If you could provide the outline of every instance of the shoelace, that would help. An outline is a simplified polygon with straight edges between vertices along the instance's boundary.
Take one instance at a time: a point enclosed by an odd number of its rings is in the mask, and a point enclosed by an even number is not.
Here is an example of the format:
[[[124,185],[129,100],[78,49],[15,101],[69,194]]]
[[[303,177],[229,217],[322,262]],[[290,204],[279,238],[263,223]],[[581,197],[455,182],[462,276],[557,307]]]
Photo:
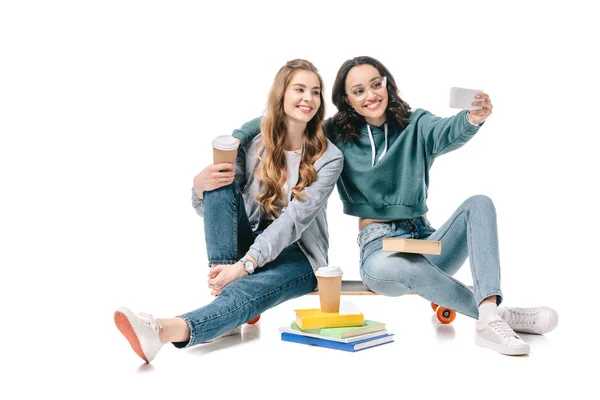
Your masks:
[[[533,325],[536,317],[539,312],[539,308],[510,308],[509,311],[511,316],[510,320],[512,324],[526,324]]]
[[[152,329],[156,332],[162,331],[162,325],[159,320],[152,315],[153,314],[145,313],[140,313],[138,314],[139,318],[140,322],[141,322]]]
[[[503,337],[508,338],[513,337],[519,339],[521,339],[519,337],[509,325],[502,319],[498,319],[490,322],[489,321],[489,326],[493,328],[495,330]]]

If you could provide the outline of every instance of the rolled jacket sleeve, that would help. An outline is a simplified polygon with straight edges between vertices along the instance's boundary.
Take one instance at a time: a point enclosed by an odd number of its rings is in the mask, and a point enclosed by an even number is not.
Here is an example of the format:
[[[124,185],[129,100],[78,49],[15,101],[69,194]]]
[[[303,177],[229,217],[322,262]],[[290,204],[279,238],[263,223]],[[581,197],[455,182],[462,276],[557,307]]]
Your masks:
[[[199,216],[203,217],[204,215],[204,201],[198,197],[194,188],[192,186],[192,205],[196,211]]]

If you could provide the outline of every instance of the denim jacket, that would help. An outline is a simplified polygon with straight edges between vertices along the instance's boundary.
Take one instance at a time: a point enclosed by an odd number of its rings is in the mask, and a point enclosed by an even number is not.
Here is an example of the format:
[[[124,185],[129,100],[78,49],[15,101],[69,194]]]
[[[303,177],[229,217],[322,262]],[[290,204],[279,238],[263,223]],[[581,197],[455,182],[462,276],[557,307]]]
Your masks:
[[[307,197],[304,201],[294,197],[282,211],[280,216],[271,223],[255,240],[248,253],[255,259],[260,267],[277,258],[283,249],[296,241],[315,271],[320,267],[328,265],[328,253],[329,241],[326,208],[327,201],[334,188],[343,166],[343,156],[340,150],[327,140],[327,148],[324,154],[315,162],[314,167],[317,173],[317,179],[303,190]],[[262,191],[260,182],[255,175],[255,171],[260,164],[257,151],[263,134],[259,134],[248,143],[238,149],[238,154],[235,164],[235,179],[241,188],[246,211],[251,227],[255,231],[265,217],[256,199]],[[203,203],[192,188],[192,203],[198,214],[203,217]]]

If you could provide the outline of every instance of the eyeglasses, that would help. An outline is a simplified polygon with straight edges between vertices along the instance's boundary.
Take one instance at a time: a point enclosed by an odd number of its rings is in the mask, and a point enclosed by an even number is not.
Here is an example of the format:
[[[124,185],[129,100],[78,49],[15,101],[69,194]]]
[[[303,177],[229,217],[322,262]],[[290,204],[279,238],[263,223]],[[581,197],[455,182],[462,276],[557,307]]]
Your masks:
[[[364,99],[366,97],[369,90],[374,93],[381,92],[386,86],[387,82],[387,78],[385,76],[374,79],[370,84],[368,88],[365,91],[365,87],[359,86],[355,87],[347,94],[355,100],[359,101]]]

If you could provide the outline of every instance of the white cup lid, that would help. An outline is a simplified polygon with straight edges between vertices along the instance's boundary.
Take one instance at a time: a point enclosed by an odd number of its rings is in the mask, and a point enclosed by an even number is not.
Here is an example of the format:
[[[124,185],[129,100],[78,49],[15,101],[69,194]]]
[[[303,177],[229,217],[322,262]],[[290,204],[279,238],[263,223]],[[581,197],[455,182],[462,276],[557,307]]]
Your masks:
[[[227,151],[234,150],[238,148],[238,142],[233,136],[225,135],[217,136],[212,142],[213,147],[219,150]]]
[[[337,276],[341,276],[344,272],[338,267],[321,267],[315,272],[316,276],[323,277]]]

